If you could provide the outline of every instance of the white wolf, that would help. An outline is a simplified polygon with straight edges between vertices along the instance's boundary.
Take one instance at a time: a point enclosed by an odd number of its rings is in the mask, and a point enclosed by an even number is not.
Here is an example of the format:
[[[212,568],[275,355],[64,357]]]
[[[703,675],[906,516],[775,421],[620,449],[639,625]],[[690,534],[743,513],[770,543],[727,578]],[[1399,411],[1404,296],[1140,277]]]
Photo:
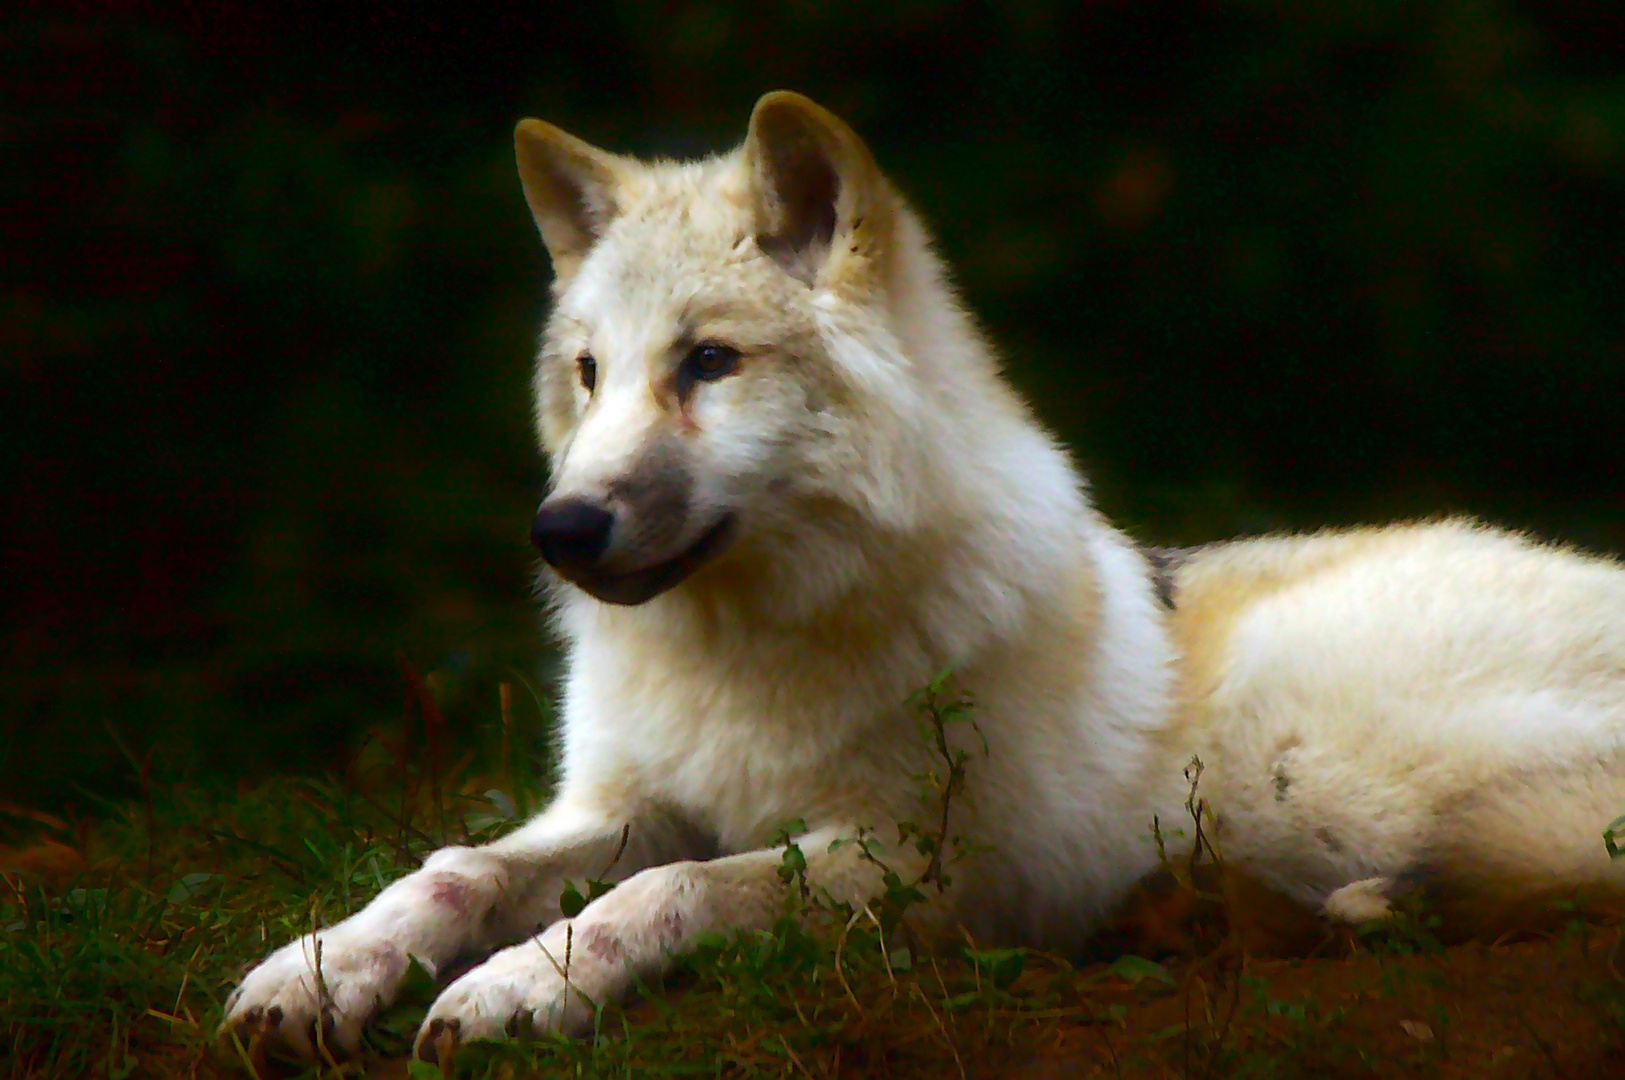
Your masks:
[[[1199,753],[1229,864],[1302,905],[1351,921],[1382,916],[1395,883],[1418,875],[1480,903],[1482,917],[1584,887],[1621,887],[1598,833],[1625,805],[1625,575],[1618,565],[1461,522],[1236,542],[1157,566],[1093,510],[1074,464],[1001,378],[990,349],[952,293],[922,226],[849,126],[805,98],[781,91],[759,101],[740,149],[700,163],[642,162],[598,150],[538,120],[516,129],[519,176],[555,269],[554,300],[535,371],[536,417],[554,479],[533,527],[569,664],[562,695],[564,775],[552,806],[512,835],[479,849],[445,848],[342,924],[310,936],[272,953],[232,995],[227,1022],[309,1052],[315,1023],[338,1050],[353,1048],[364,1020],[393,997],[412,956],[438,971],[460,956],[496,951],[441,992],[420,1033],[420,1054],[459,1039],[501,1036],[515,1018],[570,1025],[561,959],[571,938],[570,989],[598,1001],[657,973],[702,931],[766,926],[782,909],[775,830],[801,818],[811,883],[857,899],[875,890],[871,867],[833,840],[917,814],[915,777],[932,765],[905,700],[942,671],[972,700],[987,754],[976,748],[953,827],[989,845],[930,914],[986,939],[1071,950],[1158,864],[1150,822],[1181,817],[1185,762]],[[630,825],[616,890],[561,919],[561,885],[602,872]]]

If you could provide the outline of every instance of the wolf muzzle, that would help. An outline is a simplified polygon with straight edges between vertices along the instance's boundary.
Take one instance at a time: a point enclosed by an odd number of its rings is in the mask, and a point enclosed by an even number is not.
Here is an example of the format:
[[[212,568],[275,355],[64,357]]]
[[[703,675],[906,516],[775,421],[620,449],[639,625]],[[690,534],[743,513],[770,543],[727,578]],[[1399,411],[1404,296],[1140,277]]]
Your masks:
[[[544,501],[533,522],[530,539],[547,563],[565,579],[600,600],[619,605],[638,605],[672,588],[730,546],[737,533],[737,517],[731,512],[722,514],[693,543],[673,557],[628,571],[607,571],[600,562],[610,545],[617,518],[613,512],[578,496]]]

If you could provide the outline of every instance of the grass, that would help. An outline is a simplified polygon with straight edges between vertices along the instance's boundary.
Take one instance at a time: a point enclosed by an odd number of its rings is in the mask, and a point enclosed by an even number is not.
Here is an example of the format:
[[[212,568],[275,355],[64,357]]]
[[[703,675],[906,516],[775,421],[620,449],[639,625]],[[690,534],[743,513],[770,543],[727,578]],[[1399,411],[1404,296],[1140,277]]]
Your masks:
[[[968,939],[925,941],[910,933],[902,893],[809,920],[787,917],[769,931],[705,939],[666,982],[598,1012],[596,1037],[572,1042],[546,1036],[461,1048],[448,1072],[465,1077],[660,1077],[675,1076],[1116,1077],[1597,1076],[1625,1066],[1625,981],[1618,972],[1619,927],[1577,922],[1558,935],[1445,950],[1424,910],[1406,914],[1378,933],[1327,936],[1314,960],[1255,958],[1225,922],[1190,938],[1203,944],[1157,960],[1129,954],[1085,965],[1027,950],[986,948]],[[452,745],[427,685],[406,669],[412,722],[399,732],[376,732],[336,778],[275,777],[234,788],[144,783],[144,797],[71,819],[0,803],[0,1077],[241,1076],[302,1071],[213,1038],[228,990],[273,946],[352,912],[442,842],[482,842],[513,826],[537,805],[546,782],[516,768],[508,750],[513,696],[504,690],[499,733],[484,750]],[[441,1068],[405,1061],[411,1038],[436,988],[420,971],[395,1007],[368,1030],[366,1053],[354,1063],[302,1067],[306,1075],[443,1077]],[[803,903],[794,844],[784,843],[787,911]],[[945,854],[931,864],[939,876],[953,863],[944,834],[924,827],[912,839]],[[957,768],[950,754],[940,784],[946,800]],[[890,883],[889,892],[931,887],[930,879]]]

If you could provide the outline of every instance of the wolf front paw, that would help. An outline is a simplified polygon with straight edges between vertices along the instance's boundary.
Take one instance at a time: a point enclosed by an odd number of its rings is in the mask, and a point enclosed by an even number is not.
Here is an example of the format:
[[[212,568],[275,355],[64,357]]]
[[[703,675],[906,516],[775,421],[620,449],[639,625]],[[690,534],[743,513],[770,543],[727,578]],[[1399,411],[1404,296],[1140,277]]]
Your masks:
[[[420,1059],[438,1064],[448,1051],[464,1042],[507,1039],[527,1030],[534,1032],[552,1031],[578,1037],[592,1030],[598,1002],[617,991],[615,973],[590,956],[570,955],[562,935],[550,932],[499,952],[449,985],[432,1005],[420,1029],[415,1052]]]
[[[310,934],[278,950],[250,972],[230,998],[220,1032],[222,1038],[234,1033],[248,1046],[258,1040],[259,1048],[313,1059],[323,1047],[333,1058],[353,1055],[359,1047],[362,1028],[368,1019],[393,999],[408,969],[409,959],[403,949],[382,941],[352,942],[339,932],[327,931],[313,939]],[[317,940],[321,945],[318,964]]]

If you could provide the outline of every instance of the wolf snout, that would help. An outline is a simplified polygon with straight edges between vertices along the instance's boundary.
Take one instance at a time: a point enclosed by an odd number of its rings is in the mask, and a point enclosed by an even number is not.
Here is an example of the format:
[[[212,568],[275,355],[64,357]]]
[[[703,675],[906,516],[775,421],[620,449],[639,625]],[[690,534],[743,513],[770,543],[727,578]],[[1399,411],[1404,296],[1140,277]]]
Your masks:
[[[608,547],[615,518],[613,512],[582,498],[570,497],[544,501],[538,510],[531,529],[531,540],[546,562],[556,568],[588,566],[596,562]]]

